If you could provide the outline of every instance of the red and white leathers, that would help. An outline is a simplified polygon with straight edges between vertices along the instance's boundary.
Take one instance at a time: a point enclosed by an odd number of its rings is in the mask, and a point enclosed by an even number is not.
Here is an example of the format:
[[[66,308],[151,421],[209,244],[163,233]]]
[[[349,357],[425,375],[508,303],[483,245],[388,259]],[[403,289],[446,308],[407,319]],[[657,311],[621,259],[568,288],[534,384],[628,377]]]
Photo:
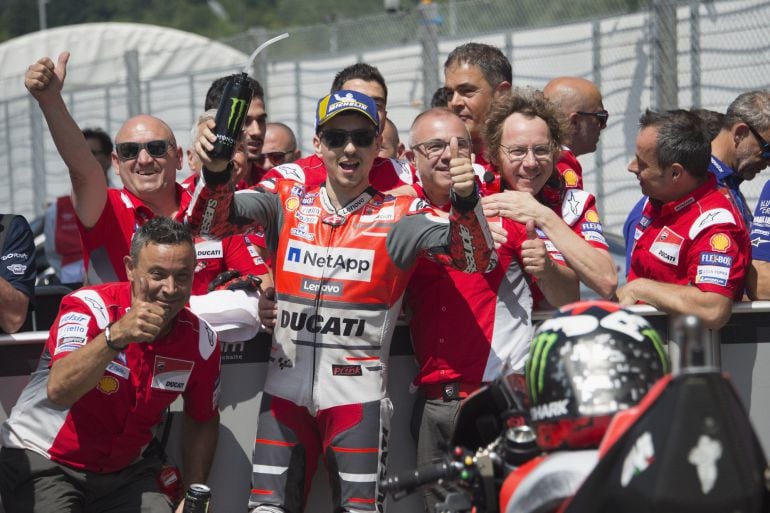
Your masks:
[[[1,446],[30,450],[63,465],[99,473],[116,472],[140,459],[142,451],[152,439],[154,427],[160,422],[164,411],[180,394],[184,397],[184,411],[197,422],[205,422],[218,415],[220,351],[215,333],[200,319],[186,309],[179,313],[170,332],[164,337],[151,343],[132,343],[109,363],[97,385],[68,408],[57,406],[48,400],[46,388],[52,364],[89,343],[111,323],[124,316],[131,305],[130,283],[124,282],[82,288],[64,297],[37,367],[8,419],[0,430]]]
[[[469,272],[481,272],[494,267],[496,259],[491,238],[477,197],[454,204],[471,210],[453,211],[449,220],[439,217],[419,198],[385,196],[370,188],[339,210],[333,207],[324,187],[307,191],[303,185],[286,179],[275,183],[275,195],[258,190],[237,191],[233,196],[226,183],[227,177],[204,173],[205,178],[222,184],[197,188],[187,221],[203,235],[222,236],[237,228],[228,219],[259,223],[265,227],[268,246],[275,251],[275,282],[278,312],[265,385],[266,396],[261,409],[269,408],[272,395],[304,408],[316,424],[304,426],[316,433],[318,442],[333,439],[335,425],[351,415],[343,407],[358,404],[357,422],[350,422],[344,438],[351,444],[329,463],[340,484],[340,505],[347,511],[370,511],[381,508],[382,498],[377,492],[377,478],[384,470],[386,437],[378,434],[380,444],[371,445],[373,425],[385,430],[390,408],[386,395],[387,357],[403,294],[418,257],[427,254]],[[286,489],[298,490],[304,471],[304,462],[297,461],[287,468],[290,457],[278,459],[269,447],[284,446],[283,455],[289,453],[296,442],[278,438],[255,446],[252,504],[287,504]],[[292,436],[280,429],[276,436],[299,437],[289,426]],[[334,415],[334,409],[340,407],[341,417]],[[275,485],[277,475],[285,486]],[[256,438],[262,439],[261,424]]]
[[[715,175],[708,174],[706,182],[684,197],[660,206],[648,200],[635,232],[635,239],[628,278],[629,282],[637,278],[646,278],[661,282],[684,285],[692,285],[705,292],[713,292],[738,300],[742,297],[746,271],[751,259],[751,251],[747,228],[727,189],[717,187]]]
[[[326,180],[326,168],[321,158],[314,154],[289,163],[283,164],[274,167],[266,172],[259,183],[269,190],[273,187],[275,182],[282,179],[288,179],[304,184],[308,190],[321,186]],[[386,192],[403,185],[412,183],[412,174],[409,164],[405,161],[388,158],[376,157],[372,166],[369,179],[371,186],[378,191]]]
[[[583,189],[583,171],[580,163],[572,151],[565,147],[563,147],[556,165],[558,171],[564,179],[565,186],[568,188],[574,188]]]

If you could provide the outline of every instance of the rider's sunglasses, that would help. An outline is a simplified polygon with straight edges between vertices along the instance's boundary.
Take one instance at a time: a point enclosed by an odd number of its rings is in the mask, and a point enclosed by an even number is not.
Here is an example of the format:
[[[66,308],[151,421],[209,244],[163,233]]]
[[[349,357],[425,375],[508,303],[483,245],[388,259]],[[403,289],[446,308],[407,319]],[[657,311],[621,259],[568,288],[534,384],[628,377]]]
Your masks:
[[[319,136],[326,146],[333,149],[343,147],[349,139],[356,147],[367,147],[371,146],[377,136],[377,132],[373,129],[360,129],[349,131],[338,129],[328,129],[320,132]]]

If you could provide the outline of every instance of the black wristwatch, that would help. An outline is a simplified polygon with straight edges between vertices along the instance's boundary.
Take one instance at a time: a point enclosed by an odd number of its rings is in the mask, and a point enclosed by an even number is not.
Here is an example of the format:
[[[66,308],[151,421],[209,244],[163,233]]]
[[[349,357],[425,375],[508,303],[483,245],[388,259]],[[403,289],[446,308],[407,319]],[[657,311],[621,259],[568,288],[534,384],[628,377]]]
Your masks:
[[[119,346],[114,344],[111,339],[111,334],[110,329],[113,323],[111,321],[106,327],[104,331],[105,338],[106,344],[109,348],[117,352],[120,352],[126,349],[127,345],[123,346]]]

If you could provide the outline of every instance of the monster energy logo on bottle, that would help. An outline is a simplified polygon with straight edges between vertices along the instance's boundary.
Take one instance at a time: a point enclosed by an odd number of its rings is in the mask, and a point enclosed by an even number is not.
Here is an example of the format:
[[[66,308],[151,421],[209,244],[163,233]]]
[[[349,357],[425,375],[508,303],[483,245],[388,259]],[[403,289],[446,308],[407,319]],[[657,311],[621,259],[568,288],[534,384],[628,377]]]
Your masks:
[[[241,98],[231,97],[231,103],[230,114],[228,120],[228,130],[234,130],[238,128],[242,117],[245,112],[246,108],[246,100]]]

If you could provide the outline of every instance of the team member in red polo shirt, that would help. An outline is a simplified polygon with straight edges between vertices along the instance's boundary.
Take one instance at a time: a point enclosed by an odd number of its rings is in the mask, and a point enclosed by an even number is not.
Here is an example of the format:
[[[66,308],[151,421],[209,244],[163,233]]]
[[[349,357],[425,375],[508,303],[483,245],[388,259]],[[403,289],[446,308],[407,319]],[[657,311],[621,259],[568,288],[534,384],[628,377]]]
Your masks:
[[[216,336],[206,323],[185,308],[191,292],[195,255],[191,233],[184,225],[160,216],[143,225],[133,238],[130,255],[124,258],[128,281],[81,288],[64,298],[37,367],[8,419],[0,430],[0,493],[7,513],[62,511],[138,511],[171,513],[171,501],[158,490],[159,458],[143,454],[166,409],[180,394],[184,399],[182,434],[185,482],[205,484],[216,446],[219,426],[218,408],[220,355]]]
[[[128,254],[131,237],[140,226],[155,216],[177,217],[189,204],[191,194],[176,182],[177,171],[182,167],[182,150],[177,144],[173,133],[165,122],[150,115],[138,115],[126,121],[116,135],[113,163],[124,189],[109,189],[104,174],[63,101],[61,94],[69,53],[62,53],[56,66],[49,58],[43,58],[29,67],[25,79],[25,85],[38,102],[45,116],[58,150],[69,170],[72,187],[72,197],[81,235],[88,284],[127,280],[122,258]],[[219,266],[219,272],[234,268],[244,276],[266,274],[265,266],[258,267],[245,244],[226,246],[218,242],[199,242],[200,266]],[[222,322],[221,312],[231,307],[251,317],[251,322],[244,323],[246,331],[232,334],[229,339],[249,339],[259,328],[256,305],[243,309],[220,298],[217,311],[195,309],[218,329],[230,325]],[[195,292],[197,297],[206,292],[212,280],[211,273],[198,272],[196,276]]]
[[[520,223],[533,222],[538,237],[544,241],[554,261],[568,266],[582,282],[603,297],[613,297],[617,284],[617,273],[609,253],[593,195],[579,189],[565,187],[563,178],[555,167],[562,135],[566,129],[564,121],[550,102],[537,89],[517,89],[496,100],[489,113],[485,130],[489,157],[499,168],[507,191],[483,198],[485,213],[509,218]],[[527,261],[524,270],[529,272]]]
[[[640,119],[641,128],[636,141],[636,155],[628,170],[638,178],[642,192],[650,198],[643,212],[643,221],[636,230],[641,231],[632,249],[628,283],[616,291],[621,304],[647,303],[671,314],[694,314],[701,318],[706,327],[720,329],[730,317],[733,301],[742,297],[746,272],[751,256],[747,227],[728,189],[717,187],[715,175],[707,172],[711,153],[710,143],[698,115],[682,110],[661,113],[647,111]]]
[[[522,372],[531,339],[533,299],[529,284],[536,280],[551,305],[560,306],[579,298],[577,277],[565,267],[553,263],[543,241],[534,236],[529,240],[525,225],[504,219],[507,241],[498,249],[499,263],[491,272],[484,274],[468,274],[425,258],[420,259],[408,285],[405,301],[413,348],[420,369],[412,384],[421,392],[414,405],[413,428],[417,437],[417,466],[423,465],[444,454],[446,441],[451,438],[461,400],[485,382],[492,381],[504,373]],[[413,122],[407,155],[421,179],[415,187],[420,196],[438,210],[449,211],[451,186],[449,143],[454,136],[463,155],[470,155],[471,141],[467,128],[459,117],[445,108],[435,108],[422,113]],[[431,512],[438,497],[425,489],[426,506]],[[529,264],[532,274],[526,274],[522,269],[524,260]]]

